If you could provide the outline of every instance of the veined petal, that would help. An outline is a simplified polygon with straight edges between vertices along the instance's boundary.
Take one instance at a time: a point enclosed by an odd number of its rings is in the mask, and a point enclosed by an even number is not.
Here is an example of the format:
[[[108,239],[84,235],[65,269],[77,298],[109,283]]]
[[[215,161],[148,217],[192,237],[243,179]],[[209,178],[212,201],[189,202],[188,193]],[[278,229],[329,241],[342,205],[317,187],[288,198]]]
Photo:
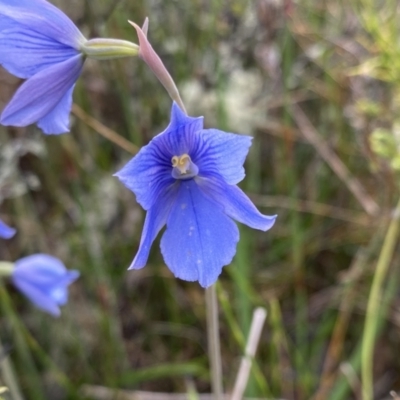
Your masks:
[[[222,212],[220,208],[215,206],[214,202],[207,199],[200,190],[194,180],[187,180],[180,184],[178,196],[170,212],[167,223],[167,228],[161,240],[161,250],[166,264],[176,277],[189,281],[199,281],[201,286],[208,287],[216,281],[222,270],[223,266],[230,263],[236,251],[236,245],[239,239],[239,233],[236,224]]]
[[[10,102],[3,111],[0,118],[0,123],[4,125],[25,126],[40,120],[52,111],[60,102],[69,89],[72,87],[78,78],[82,68],[83,63],[83,59],[80,54],[61,63],[52,66],[41,71],[29,79],[21,85]],[[66,118],[62,116],[59,118]]]
[[[115,174],[126,187],[135,193],[137,200],[145,210],[149,210],[157,201],[161,201],[160,196],[169,186],[173,185],[175,181],[171,175],[171,162],[169,157],[162,153],[153,140],[149,144],[141,148],[138,154],[125,165],[120,171]]]
[[[166,130],[155,137],[146,146],[142,147],[138,154],[123,167],[120,171],[115,174],[124,184],[128,188],[135,193],[137,200],[145,210],[149,210],[157,200],[160,192],[175,182],[171,175],[172,169],[172,157],[186,153],[190,155],[198,150],[201,138],[195,133],[203,128],[203,118],[192,118],[185,115],[180,109],[178,105],[174,103],[172,108],[171,117],[171,121]]]
[[[65,94],[58,103],[51,111],[38,121],[37,125],[41,128],[44,133],[49,134],[59,134],[69,132],[69,118],[73,100],[72,98],[73,92],[75,85],[73,85]]]
[[[24,26],[19,26],[12,29],[0,29],[0,64],[12,74],[24,79],[29,78],[38,72],[52,65],[66,61],[66,60],[79,54],[79,52],[73,48],[58,42],[53,39]]]
[[[0,220],[0,238],[6,239],[10,239],[11,238],[15,235],[16,231],[15,229],[10,227]]]
[[[7,18],[38,33],[39,33],[68,46],[78,49],[86,40],[82,34],[72,21],[60,10],[45,0],[0,0],[0,22]],[[11,25],[7,22],[6,26]]]
[[[159,232],[164,226],[166,224],[170,211],[175,200],[176,200],[178,185],[169,188],[162,196],[147,212],[144,225],[140,243],[138,251],[129,269],[139,269],[145,266],[147,262],[151,246]]]
[[[14,279],[13,282],[17,289],[22,293],[36,306],[40,309],[56,317],[60,316],[60,310],[56,302],[47,294],[43,292],[35,286],[25,280],[18,280]]]
[[[222,176],[228,184],[236,184],[242,180],[245,176],[243,165],[251,145],[252,137],[224,132],[216,129],[201,130],[200,134],[205,144],[194,159],[194,161],[199,168],[199,175],[206,176],[211,173],[216,173]]]
[[[153,139],[160,149],[170,157],[177,155],[181,155],[185,153],[189,154],[194,159],[202,140],[198,134],[203,128],[203,117],[190,117],[185,114],[175,102],[174,102],[172,106],[170,123],[167,128]]]
[[[200,189],[204,194],[208,198],[214,202],[230,217],[252,228],[265,231],[269,229],[273,226],[277,216],[268,216],[261,214],[243,191],[235,185],[230,185],[223,181],[223,179],[217,177],[207,178],[199,177],[195,179]]]

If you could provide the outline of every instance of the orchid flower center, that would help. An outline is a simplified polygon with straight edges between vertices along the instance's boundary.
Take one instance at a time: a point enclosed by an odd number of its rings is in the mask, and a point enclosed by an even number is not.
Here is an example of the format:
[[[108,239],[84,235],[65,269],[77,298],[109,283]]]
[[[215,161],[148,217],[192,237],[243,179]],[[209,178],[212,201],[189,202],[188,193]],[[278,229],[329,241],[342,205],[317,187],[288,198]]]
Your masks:
[[[173,168],[171,173],[173,178],[178,179],[187,179],[195,177],[198,173],[198,168],[192,161],[188,154],[183,154],[179,156],[173,156],[171,160],[172,166]]]

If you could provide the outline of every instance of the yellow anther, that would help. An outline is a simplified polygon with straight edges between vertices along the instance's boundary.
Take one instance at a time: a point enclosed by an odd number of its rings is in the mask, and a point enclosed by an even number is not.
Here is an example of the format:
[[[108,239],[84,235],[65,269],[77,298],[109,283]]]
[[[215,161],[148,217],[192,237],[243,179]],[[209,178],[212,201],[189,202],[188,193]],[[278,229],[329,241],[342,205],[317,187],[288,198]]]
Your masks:
[[[180,156],[173,156],[171,160],[172,165],[173,167],[178,169],[181,174],[186,174],[190,166],[191,159],[189,155],[188,154],[184,154]]]

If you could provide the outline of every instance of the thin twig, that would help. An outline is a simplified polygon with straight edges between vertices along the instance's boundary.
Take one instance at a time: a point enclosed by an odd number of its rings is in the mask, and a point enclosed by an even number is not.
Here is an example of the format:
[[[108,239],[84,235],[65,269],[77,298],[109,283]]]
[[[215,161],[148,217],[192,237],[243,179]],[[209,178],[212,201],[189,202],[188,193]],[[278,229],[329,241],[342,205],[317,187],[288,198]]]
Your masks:
[[[218,314],[218,307],[216,291],[216,285],[214,284],[205,290],[207,318],[208,347],[211,366],[211,376],[212,388],[214,396],[214,400],[223,400],[222,365],[220,347],[219,325]]]
[[[379,211],[379,207],[373,199],[369,195],[361,184],[350,172],[346,166],[341,160],[321,138],[316,130],[300,107],[296,105],[291,106],[293,116],[300,130],[304,136],[315,148],[320,155],[343,182],[368,214],[372,216],[378,215]]]
[[[262,330],[264,325],[267,314],[266,310],[262,307],[258,307],[254,312],[247,342],[244,356],[243,356],[235,382],[234,388],[232,392],[231,400],[241,400],[246,389],[251,369],[252,361],[255,355],[261,335]]]
[[[138,147],[123,137],[113,130],[104,125],[100,122],[85,112],[81,107],[74,103],[72,107],[72,113],[78,118],[102,136],[128,152],[132,154],[136,154],[139,150]]]

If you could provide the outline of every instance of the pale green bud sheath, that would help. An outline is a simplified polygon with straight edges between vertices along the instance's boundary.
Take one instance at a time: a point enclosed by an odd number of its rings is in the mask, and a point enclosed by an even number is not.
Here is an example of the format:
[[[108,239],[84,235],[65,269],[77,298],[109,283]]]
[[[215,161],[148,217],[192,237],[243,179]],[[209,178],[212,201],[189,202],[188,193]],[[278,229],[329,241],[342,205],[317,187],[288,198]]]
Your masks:
[[[7,277],[11,276],[14,269],[14,263],[10,262],[2,261],[0,261],[0,278],[3,277]]]
[[[103,60],[127,57],[136,56],[139,54],[139,46],[136,44],[128,41],[116,39],[104,38],[94,38],[96,39],[91,39],[82,44],[80,49],[84,55],[88,56],[87,57],[99,60]]]

